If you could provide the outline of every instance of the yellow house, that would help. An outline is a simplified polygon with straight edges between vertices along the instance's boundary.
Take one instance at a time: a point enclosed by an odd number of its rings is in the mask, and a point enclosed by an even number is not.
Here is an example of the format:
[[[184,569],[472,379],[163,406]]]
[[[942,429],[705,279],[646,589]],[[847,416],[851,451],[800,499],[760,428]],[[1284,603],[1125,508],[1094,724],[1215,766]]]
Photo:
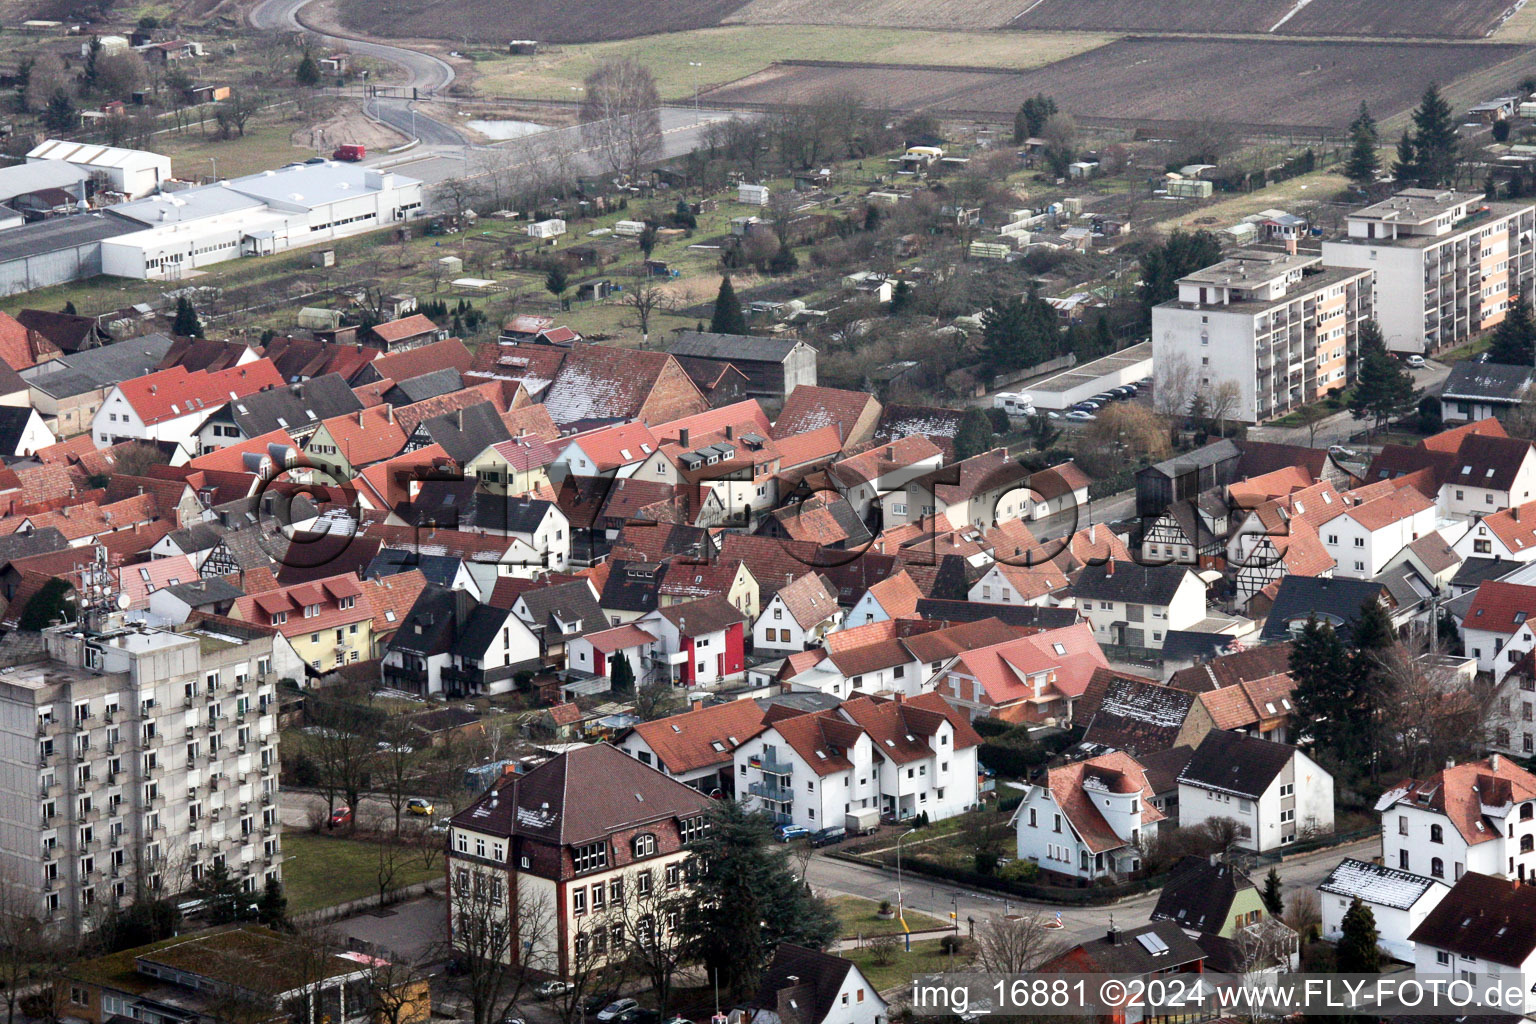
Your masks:
[[[319,427],[302,445],[310,463],[318,468],[323,467],[330,475],[329,483],[351,481],[362,468],[391,458],[403,452],[407,442],[406,434],[396,419],[393,407],[385,404],[330,418],[323,421]]]
[[[523,435],[488,447],[464,465],[465,478],[476,480],[481,488],[491,493],[517,496],[531,493],[550,486],[547,468],[557,456],[557,451],[546,442],[532,435]]]
[[[664,607],[695,601],[716,594],[724,596],[731,605],[755,621],[760,611],[760,587],[744,562],[737,559],[725,559],[706,564],[695,563],[686,559],[676,559],[668,564],[658,592],[658,605]]]
[[[368,596],[353,574],[338,576],[239,598],[230,611],[231,617],[277,628],[314,673],[326,672],[372,657],[372,609]]]

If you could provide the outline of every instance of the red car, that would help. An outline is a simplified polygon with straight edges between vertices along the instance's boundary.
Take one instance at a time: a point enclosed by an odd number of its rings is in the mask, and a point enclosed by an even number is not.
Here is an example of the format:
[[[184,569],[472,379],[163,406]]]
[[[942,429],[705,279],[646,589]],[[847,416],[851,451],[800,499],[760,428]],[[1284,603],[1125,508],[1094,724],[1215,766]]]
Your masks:
[[[331,814],[328,820],[328,827],[333,829],[343,825],[351,824],[353,820],[353,812],[350,806],[343,805],[336,808]]]

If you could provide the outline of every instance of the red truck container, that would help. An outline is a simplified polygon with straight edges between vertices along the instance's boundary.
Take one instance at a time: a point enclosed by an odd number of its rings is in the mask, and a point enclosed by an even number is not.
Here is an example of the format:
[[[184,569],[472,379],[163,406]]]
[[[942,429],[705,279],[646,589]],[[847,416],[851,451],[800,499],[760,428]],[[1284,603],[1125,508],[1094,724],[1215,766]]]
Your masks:
[[[334,151],[332,159],[338,161],[355,162],[364,159],[366,155],[366,150],[364,145],[342,144]]]

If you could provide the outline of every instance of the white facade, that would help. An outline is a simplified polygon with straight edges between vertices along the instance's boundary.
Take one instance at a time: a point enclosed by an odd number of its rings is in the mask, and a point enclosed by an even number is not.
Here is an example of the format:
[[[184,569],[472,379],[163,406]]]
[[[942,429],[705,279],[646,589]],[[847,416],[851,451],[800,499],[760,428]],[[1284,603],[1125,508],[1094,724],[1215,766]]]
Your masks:
[[[1382,839],[1383,861],[1386,866],[1429,876],[1452,884],[1468,871],[1497,876],[1527,879],[1536,877],[1536,853],[1531,845],[1536,838],[1536,819],[1521,816],[1531,813],[1531,801],[1517,805],[1519,809],[1508,812],[1500,829],[1485,825],[1487,838],[1471,844],[1445,815],[1431,809],[1400,801],[1387,809],[1382,814]]]
[[[1323,242],[1322,259],[1327,266],[1375,270],[1379,322],[1389,351],[1426,354],[1498,325],[1516,294],[1529,294],[1536,263],[1536,206],[1518,203],[1487,203],[1480,193],[1408,189],[1385,201],[1350,214],[1347,237]]]
[[[1324,269],[1318,257],[1254,251],[1238,253],[1221,263],[1180,280],[1178,298],[1153,308],[1154,365],[1164,367],[1183,361],[1193,371],[1197,386],[1205,391],[1229,382],[1238,386],[1239,398],[1229,418],[1253,424],[1273,419],[1347,385],[1358,351],[1358,326],[1376,313],[1372,270]]]
[[[43,142],[27,154],[27,162],[46,161],[62,161],[92,174],[104,176],[109,189],[136,199],[159,191],[162,183],[172,178],[171,160],[168,156],[143,151],[51,139]]]
[[[1367,580],[1378,575],[1405,546],[1433,531],[1436,517],[1435,506],[1430,505],[1372,529],[1356,517],[1353,509],[1335,517],[1318,528],[1320,538],[1335,563],[1334,576]]]
[[[1095,638],[1102,644],[1142,647],[1160,651],[1168,630],[1186,630],[1206,617],[1206,587],[1193,572],[1186,571],[1171,601],[1166,605],[1078,598],[1077,605],[1092,627]]]
[[[1372,911],[1381,947],[1397,960],[1413,963],[1416,947],[1409,937],[1429,913],[1451,890],[1444,882],[1346,858],[1319,887],[1319,901],[1322,920],[1322,937],[1335,942],[1342,936],[1343,919],[1354,899],[1358,898]]]
[[[328,162],[320,165],[298,165],[117,206],[113,212],[144,223],[146,228],[102,242],[103,272],[114,276],[172,281],[195,269],[240,257],[267,255],[342,238],[418,217],[422,204],[421,182],[386,172]]]
[[[1048,786],[1029,786],[1014,816],[1017,858],[1036,862],[1044,870],[1084,879],[1131,872],[1140,869],[1140,853],[1138,845],[1152,840],[1157,830],[1157,822],[1143,825],[1144,795],[1140,793],[1117,793],[1102,789],[1085,794],[1124,845],[1110,850],[1096,850],[1083,840]]]
[[[842,611],[834,600],[829,600],[825,616],[808,626],[801,626],[779,595],[775,594],[765,606],[753,625],[754,651],[792,653],[805,650],[808,646],[819,644],[824,637],[837,628]]]
[[[120,386],[115,386],[92,419],[91,433],[98,448],[103,448],[128,440],[174,442],[190,453],[197,450],[196,431],[209,414],[223,407],[223,403],[212,403],[181,415],[162,419],[147,425],[123,394]]]
[[[1182,828],[1195,827],[1209,819],[1230,818],[1239,824],[1238,846],[1261,853],[1294,843],[1304,830],[1321,834],[1331,832],[1334,824],[1334,789],[1332,776],[1298,749],[1258,798],[1218,790],[1180,778],[1179,783],[1179,821]]]
[[[1413,961],[1416,974],[1424,978],[1427,986],[1432,975],[1451,976],[1476,984],[1475,991],[1480,993],[1496,986],[1507,991],[1524,993],[1524,1006],[1517,1010],[1507,1002],[1501,1005],[1502,1012],[1529,1015],[1536,1011],[1536,952],[1531,953],[1519,966],[1507,965],[1438,948],[1427,943],[1421,942],[1415,944]]]
[[[14,450],[0,453],[9,456],[29,456],[41,449],[57,443],[57,439],[35,408],[30,414],[14,446]]]

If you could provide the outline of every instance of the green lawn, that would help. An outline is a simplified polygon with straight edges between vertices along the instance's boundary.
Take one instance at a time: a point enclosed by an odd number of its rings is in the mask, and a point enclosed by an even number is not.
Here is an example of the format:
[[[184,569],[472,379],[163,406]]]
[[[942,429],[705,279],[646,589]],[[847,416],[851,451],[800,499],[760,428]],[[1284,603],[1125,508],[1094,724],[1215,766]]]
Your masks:
[[[841,954],[854,962],[877,991],[884,992],[908,983],[916,976],[945,971],[949,966],[951,959],[940,951],[938,938],[912,942],[910,954],[899,948],[894,962],[883,966],[875,964],[873,952],[867,948],[845,951]],[[963,954],[955,958],[957,967],[965,967],[966,959]]]
[[[841,937],[850,938],[902,933],[902,922],[894,918],[885,921],[877,916],[878,902],[855,896],[840,896],[829,900],[839,920]],[[904,914],[907,926],[913,933],[951,927],[950,923],[907,909]]]
[[[304,832],[285,832],[282,838],[282,877],[290,913],[300,913],[360,898],[378,892],[379,844]],[[392,889],[443,877],[442,860],[438,857],[430,869],[423,866],[419,852],[400,848]]]

